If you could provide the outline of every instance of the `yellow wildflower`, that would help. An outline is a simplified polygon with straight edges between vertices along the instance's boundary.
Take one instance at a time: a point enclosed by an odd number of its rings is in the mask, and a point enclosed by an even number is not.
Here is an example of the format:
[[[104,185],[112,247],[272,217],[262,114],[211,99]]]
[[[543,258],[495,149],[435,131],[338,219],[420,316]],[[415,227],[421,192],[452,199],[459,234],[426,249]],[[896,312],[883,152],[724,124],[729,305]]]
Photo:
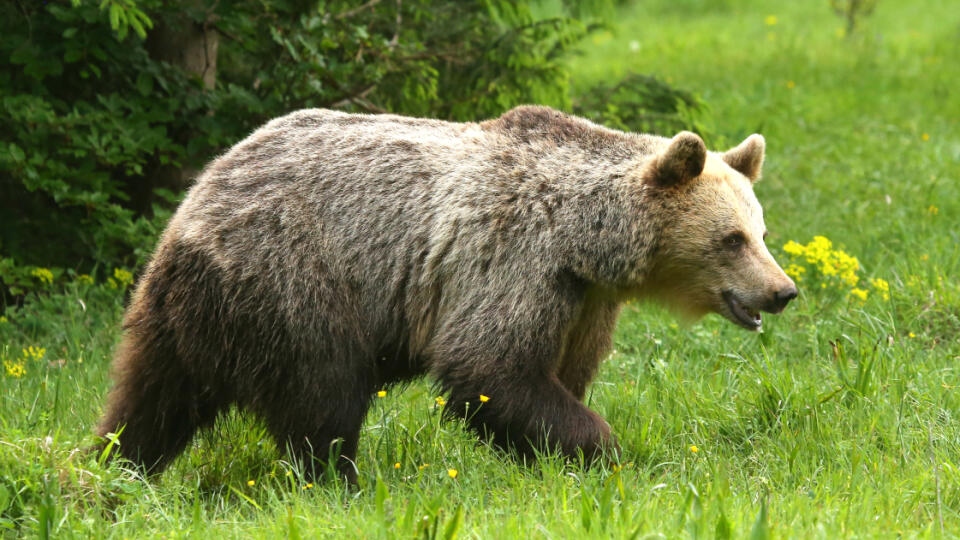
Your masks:
[[[0,316],[0,324],[5,324],[9,322],[6,316]]]
[[[132,273],[126,270],[119,268],[115,268],[113,274],[113,279],[115,279],[117,284],[122,287],[126,287],[133,283],[133,278]]]
[[[458,475],[458,471],[457,469],[450,468],[447,472],[449,477],[455,479]]]
[[[84,285],[92,285],[94,282],[93,278],[87,274],[82,274],[76,277],[77,283]]]
[[[855,288],[850,290],[850,295],[855,297],[862,301],[866,300],[868,295],[868,291],[863,289]]]
[[[47,349],[40,347],[30,346],[27,348],[22,349],[22,356],[24,361],[31,360],[36,361],[40,361],[45,355]]]
[[[386,397],[387,393],[386,390],[381,390],[377,392],[377,396],[378,398],[382,398]]]
[[[308,483],[301,488],[304,490],[313,488],[313,484],[312,483]]]
[[[400,462],[396,462],[393,467],[395,468],[393,469],[399,469],[401,468],[401,464]]]
[[[482,394],[479,397],[479,399],[481,403],[485,403],[489,401],[491,399],[487,396]]]
[[[446,402],[444,398],[441,396],[435,397],[435,401],[436,405],[441,407],[445,406]]]
[[[817,264],[827,259],[832,249],[832,242],[824,236],[814,236],[813,240],[805,246],[805,253],[807,262],[811,264]]]
[[[806,272],[806,268],[791,262],[784,270],[786,274],[797,281],[802,281],[802,274]]]
[[[873,288],[879,291],[884,301],[885,300],[889,300],[890,297],[889,292],[889,283],[885,280],[881,278],[870,278],[870,283]]]
[[[788,81],[786,85],[788,89],[792,89],[795,88],[795,82],[791,80],[789,81]]]
[[[775,15],[767,15],[764,20],[765,24],[769,26],[773,26],[777,24],[778,22],[778,17]]]
[[[783,250],[787,253],[793,256],[799,256],[804,254],[805,250],[804,246],[792,240],[790,240],[783,246]]]
[[[421,471],[428,467],[429,467],[429,463],[424,463],[418,467],[418,470],[422,470]]]
[[[3,365],[5,369],[7,375],[14,378],[19,378],[23,376],[26,371],[24,365],[22,361],[18,361],[4,360]]]
[[[693,453],[698,453],[699,451],[698,447],[695,445],[691,445],[689,448],[690,452]]]
[[[36,268],[31,271],[31,275],[39,280],[43,284],[48,285],[52,284],[53,280],[53,274],[49,269],[45,268]]]
[[[247,485],[250,486],[254,486],[255,484],[255,480],[254,480],[250,479],[252,480],[248,480]]]
[[[928,213],[932,215],[937,215],[939,211],[938,207],[935,207],[937,206],[931,204],[928,208]]]
[[[913,332],[909,332],[908,336],[911,338],[915,338],[916,336],[917,335]]]
[[[928,133],[924,133],[921,135],[921,139],[926,142],[930,140],[930,136]]]

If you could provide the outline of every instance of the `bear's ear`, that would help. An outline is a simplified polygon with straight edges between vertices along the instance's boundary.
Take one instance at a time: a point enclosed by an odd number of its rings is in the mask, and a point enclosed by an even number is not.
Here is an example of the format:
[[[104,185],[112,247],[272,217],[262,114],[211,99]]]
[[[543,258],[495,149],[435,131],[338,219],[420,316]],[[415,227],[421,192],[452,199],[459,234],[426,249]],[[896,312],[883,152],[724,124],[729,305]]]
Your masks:
[[[707,153],[705,144],[699,136],[686,130],[677,134],[671,141],[667,149],[652,159],[645,173],[646,180],[656,185],[666,187],[681,185],[700,175],[703,171]]]
[[[765,152],[765,140],[763,136],[759,134],[753,134],[748,137],[738,146],[726,152],[722,155],[724,161],[734,169],[741,173],[753,182],[760,178]]]

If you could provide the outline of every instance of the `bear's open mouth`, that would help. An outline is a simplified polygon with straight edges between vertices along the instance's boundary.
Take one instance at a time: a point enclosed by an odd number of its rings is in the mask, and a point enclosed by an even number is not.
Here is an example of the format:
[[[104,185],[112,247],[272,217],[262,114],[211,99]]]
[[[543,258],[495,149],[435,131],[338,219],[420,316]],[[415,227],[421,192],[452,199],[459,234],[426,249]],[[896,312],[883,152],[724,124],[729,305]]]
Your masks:
[[[742,301],[738,298],[730,291],[724,291],[722,295],[730,313],[729,319],[739,324],[746,329],[756,331],[760,329],[762,325],[762,319],[759,312],[745,306]]]

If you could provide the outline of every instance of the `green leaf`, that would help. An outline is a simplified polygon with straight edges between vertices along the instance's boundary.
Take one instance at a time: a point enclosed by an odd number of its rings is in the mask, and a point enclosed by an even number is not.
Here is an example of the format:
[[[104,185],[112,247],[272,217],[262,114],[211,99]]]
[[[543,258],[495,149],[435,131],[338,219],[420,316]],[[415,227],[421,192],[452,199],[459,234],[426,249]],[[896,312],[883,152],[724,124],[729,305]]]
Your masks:
[[[763,499],[760,511],[754,524],[750,536],[751,540],[768,540],[769,538],[768,511],[766,498]]]
[[[14,162],[20,162],[24,161],[25,157],[25,153],[14,143],[10,143],[8,146],[8,150]]]
[[[136,86],[139,93],[144,96],[148,96],[152,93],[153,87],[153,79],[151,75],[147,73],[140,73],[137,78],[136,82]]]
[[[447,524],[444,530],[443,537],[444,540],[453,540],[457,535],[463,523],[463,510],[462,505],[458,505],[454,514]]]
[[[111,4],[109,11],[109,19],[111,27],[114,31],[117,31],[119,27],[119,21],[121,13],[121,8],[115,4]]]
[[[69,39],[76,35],[77,31],[78,31],[77,28],[71,27],[63,31],[62,36],[64,38]]]
[[[721,511],[716,524],[714,537],[718,540],[729,540],[732,535],[731,525],[730,524],[722,510]]]

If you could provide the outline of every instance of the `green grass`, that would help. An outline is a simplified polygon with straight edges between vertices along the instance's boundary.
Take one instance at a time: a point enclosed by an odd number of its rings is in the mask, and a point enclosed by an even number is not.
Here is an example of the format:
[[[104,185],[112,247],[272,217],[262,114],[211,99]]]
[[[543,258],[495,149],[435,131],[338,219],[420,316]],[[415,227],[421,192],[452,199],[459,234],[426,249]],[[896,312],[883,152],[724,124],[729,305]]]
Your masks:
[[[633,71],[650,72],[701,95],[711,108],[699,119],[713,148],[729,147],[756,130],[768,138],[765,178],[755,188],[765,206],[772,250],[786,264],[783,244],[823,235],[860,260],[862,283],[876,276],[890,282],[890,300],[873,290],[863,303],[809,271],[801,282],[802,296],[780,317],[768,317],[764,335],[747,334],[714,316],[685,328],[655,306],[627,306],[616,336],[616,348],[590,391],[589,403],[609,420],[624,447],[623,465],[584,470],[547,455],[527,468],[482,445],[458,425],[440,423],[429,386],[419,382],[376,401],[362,437],[359,457],[360,489],[351,491],[334,482],[308,488],[255,421],[232,414],[207,433],[163,475],[149,481],[83,452],[108,386],[108,365],[122,307],[117,295],[100,286],[82,286],[62,294],[36,298],[0,323],[0,357],[16,362],[24,346],[45,346],[44,359],[26,361],[24,377],[0,377],[0,534],[70,537],[208,536],[365,537],[571,537],[941,537],[960,531],[960,287],[955,277],[960,273],[960,97],[956,42],[960,36],[960,10],[950,1],[882,2],[856,35],[845,39],[835,32],[843,25],[824,2],[659,1],[624,9],[617,33],[596,35],[573,65],[576,84],[586,86]]]

